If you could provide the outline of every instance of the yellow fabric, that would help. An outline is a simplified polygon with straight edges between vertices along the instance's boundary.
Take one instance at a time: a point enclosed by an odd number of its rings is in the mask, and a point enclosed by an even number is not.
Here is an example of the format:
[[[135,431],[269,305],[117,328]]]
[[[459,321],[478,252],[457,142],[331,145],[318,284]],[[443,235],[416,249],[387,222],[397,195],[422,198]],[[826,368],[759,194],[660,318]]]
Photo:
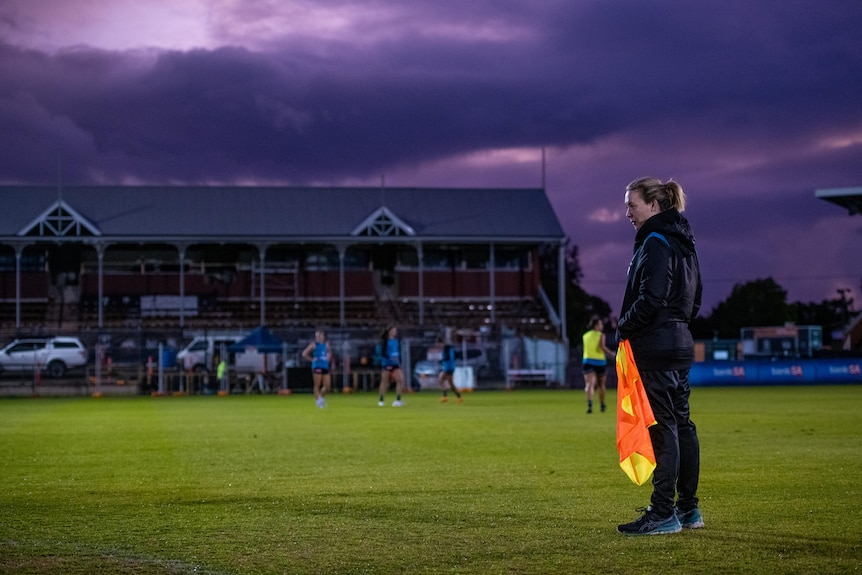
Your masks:
[[[591,359],[595,360],[606,361],[605,351],[601,349],[600,342],[602,333],[592,329],[583,334],[582,338],[583,346],[583,359],[586,360]]]

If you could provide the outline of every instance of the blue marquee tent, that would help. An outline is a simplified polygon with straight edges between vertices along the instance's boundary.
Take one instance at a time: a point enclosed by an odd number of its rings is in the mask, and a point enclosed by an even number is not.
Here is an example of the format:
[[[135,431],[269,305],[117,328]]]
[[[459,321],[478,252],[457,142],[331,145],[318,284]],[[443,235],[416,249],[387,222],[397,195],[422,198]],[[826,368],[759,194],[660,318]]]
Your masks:
[[[229,351],[238,352],[244,351],[249,348],[253,348],[260,353],[282,353],[284,345],[283,340],[263,326],[259,326],[242,339],[228,347]]]
[[[254,349],[257,353],[264,354],[281,354],[281,376],[282,380],[281,387],[283,392],[288,392],[287,372],[286,367],[286,346],[283,340],[269,330],[265,326],[261,326],[251,331],[248,335],[227,348],[233,352],[244,352],[250,349]],[[263,375],[259,372],[257,381],[262,393],[264,389]],[[266,361],[264,358],[262,371],[266,371]]]

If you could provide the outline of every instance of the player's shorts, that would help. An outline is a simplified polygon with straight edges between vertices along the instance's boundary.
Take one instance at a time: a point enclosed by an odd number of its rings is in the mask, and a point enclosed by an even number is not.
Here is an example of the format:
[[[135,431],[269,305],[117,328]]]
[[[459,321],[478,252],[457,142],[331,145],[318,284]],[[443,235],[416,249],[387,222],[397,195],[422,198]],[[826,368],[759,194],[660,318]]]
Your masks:
[[[316,374],[325,375],[330,373],[330,372],[329,368],[326,368],[318,367],[313,369],[313,373]]]
[[[399,364],[390,364],[385,366],[384,367],[385,371],[389,372],[393,372],[401,369]]]
[[[606,374],[606,367],[608,366],[602,365],[596,365],[587,363],[583,363],[583,373],[587,374],[588,373],[593,373],[593,372],[597,374],[597,376],[602,376]]]
[[[453,376],[455,372],[454,370],[442,370],[442,374],[448,376]]]

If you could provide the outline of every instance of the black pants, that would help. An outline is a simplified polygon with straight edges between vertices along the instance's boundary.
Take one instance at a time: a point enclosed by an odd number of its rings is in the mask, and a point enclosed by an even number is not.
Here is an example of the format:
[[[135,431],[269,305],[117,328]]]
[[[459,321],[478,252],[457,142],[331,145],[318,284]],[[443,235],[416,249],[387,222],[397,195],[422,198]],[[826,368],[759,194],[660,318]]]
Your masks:
[[[699,443],[694,423],[690,420],[689,399],[689,369],[672,371],[639,371],[657,424],[649,428],[656,459],[656,468],[653,475],[653,493],[651,499],[652,510],[663,518],[672,515],[677,493],[676,505],[683,511],[689,511],[698,505],[697,491],[699,478],[700,456]]]

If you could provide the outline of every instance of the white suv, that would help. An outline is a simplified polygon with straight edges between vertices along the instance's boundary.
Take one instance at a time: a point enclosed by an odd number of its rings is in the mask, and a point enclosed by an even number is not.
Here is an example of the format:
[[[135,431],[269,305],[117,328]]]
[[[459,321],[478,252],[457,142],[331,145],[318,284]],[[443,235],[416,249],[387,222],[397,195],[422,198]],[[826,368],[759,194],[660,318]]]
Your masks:
[[[87,362],[87,349],[77,337],[33,337],[17,339],[13,341],[0,350],[0,371],[28,372],[43,371],[50,377],[61,378],[71,369],[84,367]]]

